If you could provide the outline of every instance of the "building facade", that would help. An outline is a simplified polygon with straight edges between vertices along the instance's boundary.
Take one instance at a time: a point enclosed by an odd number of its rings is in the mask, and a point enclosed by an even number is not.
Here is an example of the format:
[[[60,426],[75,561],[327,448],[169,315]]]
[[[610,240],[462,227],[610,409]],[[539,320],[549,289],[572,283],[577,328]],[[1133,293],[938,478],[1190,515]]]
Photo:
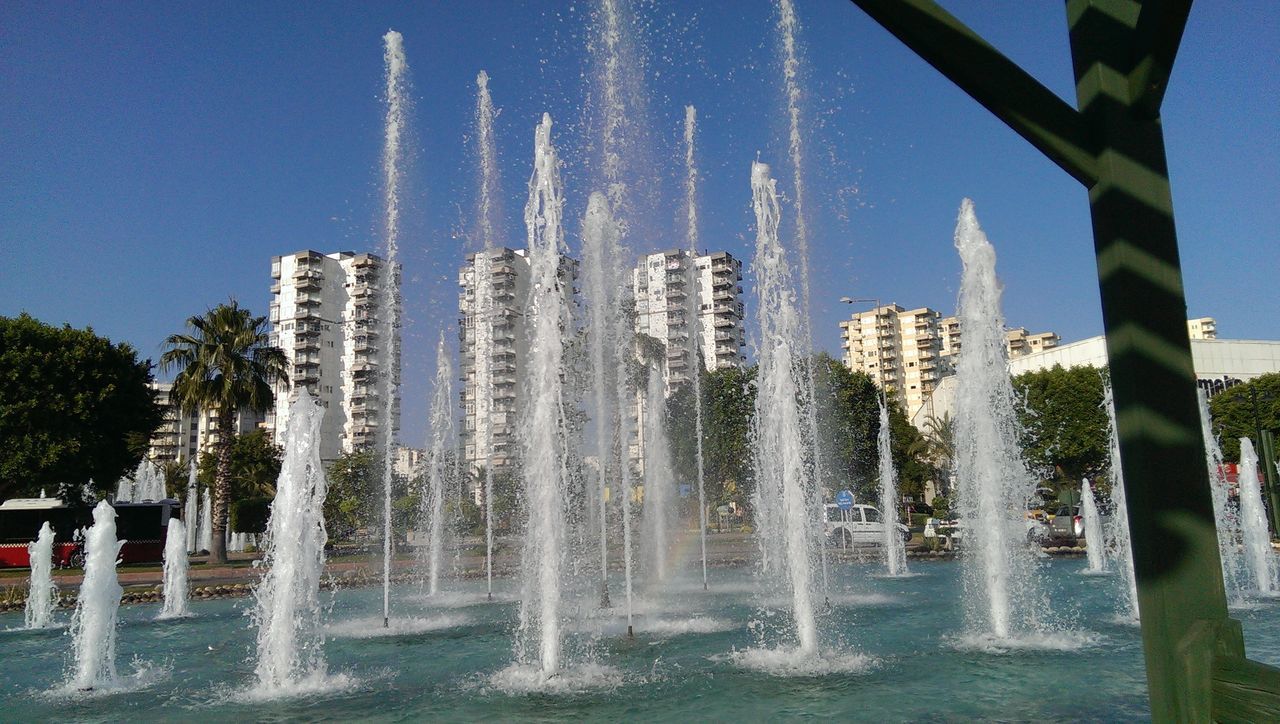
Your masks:
[[[1210,317],[1202,317],[1188,320],[1188,330],[1190,339],[1195,340],[1212,340],[1217,338],[1216,322],[1214,318]]]
[[[942,333],[939,313],[926,307],[908,310],[896,304],[888,304],[869,311],[854,313],[850,320],[841,322],[843,363],[853,371],[866,373],[882,389],[898,397],[903,402],[909,416],[915,412],[936,386],[943,372],[941,359]]]
[[[500,247],[492,250],[468,255],[459,273],[460,402],[463,411],[461,433],[464,462],[468,471],[474,474],[488,467],[498,472],[513,465],[518,453],[516,424],[523,397],[521,381],[528,350],[525,311],[530,291],[531,267],[526,251]]]
[[[289,404],[303,388],[317,398],[326,411],[321,425],[320,446],[322,460],[332,461],[344,453],[373,444],[377,438],[382,409],[378,381],[384,367],[379,312],[384,269],[383,261],[375,255],[340,252],[328,254],[308,250],[272,258],[271,343],[283,350],[288,361],[290,384],[277,386],[275,408],[267,418],[267,427],[276,433],[286,421]],[[392,409],[392,439],[398,430],[398,409]],[[398,359],[389,362],[391,375],[398,375]]]
[[[636,332],[653,338],[667,346],[663,377],[669,387],[689,382],[700,360],[707,371],[745,366],[745,332],[741,261],[725,251],[695,256],[688,251],[676,249],[642,256],[632,274],[633,291],[636,310]]]
[[[200,453],[211,449],[218,439],[220,432],[216,415],[213,410],[203,410],[198,413],[183,412],[170,400],[171,382],[154,382],[149,384],[156,394],[156,401],[163,409],[163,423],[151,436],[147,458],[155,463],[176,462],[184,463],[196,457]],[[241,409],[234,418],[233,434],[238,435],[254,431],[266,421],[266,414]]]

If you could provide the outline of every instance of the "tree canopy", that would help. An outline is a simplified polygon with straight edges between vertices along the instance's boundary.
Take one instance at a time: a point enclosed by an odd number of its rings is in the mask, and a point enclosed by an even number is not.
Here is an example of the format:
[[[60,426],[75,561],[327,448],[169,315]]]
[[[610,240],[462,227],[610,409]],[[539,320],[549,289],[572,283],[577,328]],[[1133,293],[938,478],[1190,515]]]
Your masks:
[[[703,411],[703,435],[704,479],[708,504],[720,504],[735,500],[742,503],[752,481],[750,426],[753,414],[755,389],[754,384],[756,369],[752,367],[747,369],[725,368],[708,373],[700,368]],[[680,479],[691,484],[697,479],[696,462],[696,418],[692,385],[688,384],[675,389],[668,400],[667,412],[673,459]]]
[[[282,466],[283,452],[280,446],[273,444],[264,430],[256,430],[233,437],[231,445],[231,455],[229,489],[229,502],[255,498],[272,498],[275,494],[275,486]],[[200,455],[197,472],[199,483],[204,487],[213,488],[217,464],[217,454],[207,450]]]
[[[1249,437],[1254,443],[1256,449],[1259,445],[1258,434],[1259,429],[1272,431],[1273,435],[1280,437],[1280,373],[1270,373],[1255,378],[1243,384],[1233,386],[1211,398],[1210,405],[1214,433],[1218,436],[1225,460],[1239,462],[1240,437]]]
[[[1104,472],[1109,466],[1109,425],[1107,413],[1104,407],[1104,371],[1090,366],[1066,368],[1056,365],[1050,369],[1030,372],[1015,376],[1013,384],[1023,404],[1019,414],[1023,430],[1022,448],[1029,464],[1045,477],[1077,484],[1082,478],[1092,478]]]
[[[186,412],[213,411],[220,432],[215,445],[217,460],[212,489],[212,561],[226,563],[225,532],[228,518],[230,494],[232,427],[236,412],[245,408],[262,413],[273,403],[272,384],[288,380],[287,359],[283,351],[271,345],[266,317],[257,317],[233,300],[187,320],[187,333],[170,335],[165,341],[165,350],[161,357],[161,369],[177,369],[170,400]]]
[[[163,421],[161,408],[154,401],[150,360],[139,361],[132,346],[114,343],[88,329],[49,326],[25,314],[14,318],[0,317],[0,441],[0,498],[38,495],[40,491],[78,500],[82,487],[92,479],[98,491],[110,490],[117,479],[135,469],[145,453],[151,436]]]

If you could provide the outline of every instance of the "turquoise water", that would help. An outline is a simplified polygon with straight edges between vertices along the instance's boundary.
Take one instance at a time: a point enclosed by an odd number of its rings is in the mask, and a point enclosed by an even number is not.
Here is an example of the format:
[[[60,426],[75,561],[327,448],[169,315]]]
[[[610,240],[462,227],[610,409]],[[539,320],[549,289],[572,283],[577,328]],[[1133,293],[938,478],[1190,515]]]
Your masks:
[[[1083,559],[1048,561],[1043,568],[1055,603],[1069,631],[1035,642],[1040,648],[998,652],[966,644],[961,635],[959,566],[952,562],[913,562],[911,579],[880,579],[877,565],[833,565],[832,610],[821,618],[827,639],[844,642],[827,655],[832,673],[802,676],[775,666],[762,671],[743,666],[758,646],[754,632],[783,616],[751,598],[759,584],[744,570],[712,569],[710,594],[692,584],[662,607],[667,614],[645,615],[654,604],[640,601],[634,642],[620,636],[626,625],[620,618],[582,622],[568,649],[593,665],[579,665],[560,683],[568,692],[523,692],[503,671],[511,664],[511,631],[518,607],[513,602],[483,603],[482,584],[467,585],[443,605],[428,605],[402,590],[396,598],[401,635],[359,639],[349,634],[378,631],[370,619],[380,608],[380,591],[369,589],[333,593],[329,618],[336,623],[326,645],[330,677],[313,692],[271,701],[246,700],[254,669],[248,658],[255,641],[246,615],[249,599],[193,602],[194,618],[155,622],[158,605],[122,606],[118,661],[122,675],[144,669],[137,690],[95,695],[58,693],[70,642],[63,632],[2,631],[0,719],[286,720],[557,719],[746,720],[828,717],[873,721],[899,721],[925,718],[1021,720],[1129,720],[1148,717],[1138,628],[1118,621],[1120,580],[1082,575]],[[1280,603],[1270,602],[1233,612],[1244,624],[1250,657],[1280,665]],[[21,626],[21,614],[4,614],[0,628]]]

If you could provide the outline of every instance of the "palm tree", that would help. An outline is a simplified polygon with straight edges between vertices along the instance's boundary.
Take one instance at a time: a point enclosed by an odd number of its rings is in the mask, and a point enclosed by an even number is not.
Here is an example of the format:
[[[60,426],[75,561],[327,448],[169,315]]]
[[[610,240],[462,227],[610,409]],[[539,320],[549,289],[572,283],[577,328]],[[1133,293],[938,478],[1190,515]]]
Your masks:
[[[931,414],[927,416],[924,422],[923,437],[926,447],[928,456],[945,485],[949,487],[950,483],[950,475],[955,456],[955,424],[950,412],[945,412],[941,418]]]
[[[273,383],[288,380],[287,359],[281,350],[270,345],[266,317],[253,317],[234,300],[187,319],[188,333],[172,335],[166,339],[160,365],[161,371],[178,370],[171,393],[172,402],[187,413],[214,410],[219,432],[215,448],[217,463],[213,489],[211,562],[226,563],[225,537],[228,515],[234,416],[241,408],[263,413],[273,402]]]

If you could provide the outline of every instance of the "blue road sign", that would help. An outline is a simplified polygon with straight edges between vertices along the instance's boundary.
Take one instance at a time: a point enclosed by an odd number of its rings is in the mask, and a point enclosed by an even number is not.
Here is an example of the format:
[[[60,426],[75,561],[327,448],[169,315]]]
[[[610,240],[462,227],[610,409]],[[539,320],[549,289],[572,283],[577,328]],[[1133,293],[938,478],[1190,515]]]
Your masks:
[[[854,501],[854,497],[851,491],[843,490],[838,493],[835,497],[835,503],[840,510],[849,510],[853,507]]]

